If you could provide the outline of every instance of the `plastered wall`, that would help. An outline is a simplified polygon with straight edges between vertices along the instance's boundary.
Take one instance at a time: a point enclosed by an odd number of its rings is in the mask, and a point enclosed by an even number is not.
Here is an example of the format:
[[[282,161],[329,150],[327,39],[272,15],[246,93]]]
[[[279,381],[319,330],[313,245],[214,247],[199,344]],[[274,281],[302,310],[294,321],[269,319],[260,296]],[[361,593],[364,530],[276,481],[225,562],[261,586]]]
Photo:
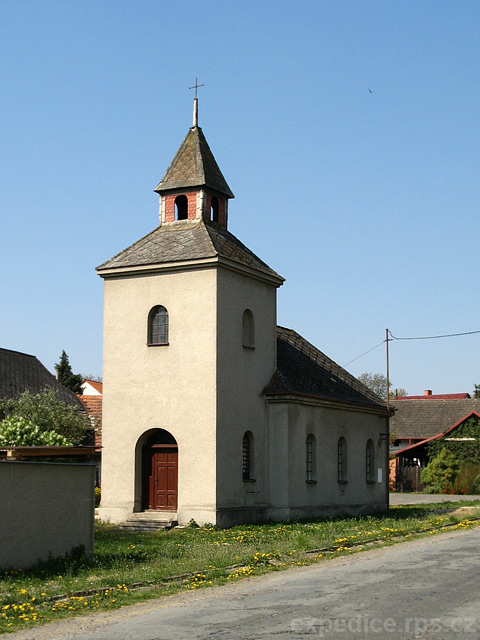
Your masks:
[[[25,462],[0,462],[0,568],[25,568],[34,564],[38,559],[47,560],[50,555],[54,557],[67,553],[74,547],[82,545],[87,553],[93,553],[94,535],[94,494],[95,464],[75,464]]]

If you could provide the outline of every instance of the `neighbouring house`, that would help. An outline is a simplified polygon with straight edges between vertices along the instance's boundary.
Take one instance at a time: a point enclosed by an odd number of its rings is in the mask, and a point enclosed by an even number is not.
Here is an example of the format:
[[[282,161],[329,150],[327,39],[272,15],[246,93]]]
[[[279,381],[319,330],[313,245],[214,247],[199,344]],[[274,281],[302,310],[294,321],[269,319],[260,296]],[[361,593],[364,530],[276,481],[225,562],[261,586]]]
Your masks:
[[[461,432],[464,425],[472,418],[476,419],[480,414],[480,399],[472,398],[468,393],[446,394],[434,394],[428,389],[423,396],[406,396],[394,400],[395,413],[390,420],[391,445],[390,450],[390,489],[397,491],[418,491],[423,488],[420,482],[421,472],[429,462],[428,444],[434,440],[462,438]]]
[[[96,269],[104,281],[104,328],[102,497],[99,516],[105,521],[120,522],[149,516],[182,524],[194,521],[226,526],[238,523],[372,512],[388,508],[388,413],[385,404],[361,383],[292,329],[277,326],[276,293],[285,280],[228,231],[229,200],[234,197],[198,125],[195,99],[194,122],[156,190],[160,201],[160,221],[153,231]]]
[[[103,386],[102,382],[90,380],[84,380],[82,384],[82,389],[83,393],[77,396],[90,419],[93,431],[95,452],[94,460],[96,464],[96,486],[101,486],[101,461],[102,439],[102,400]]]
[[[7,399],[16,398],[27,391],[33,394],[41,393],[49,388],[53,389],[61,401],[84,410],[84,406],[77,395],[62,385],[35,356],[12,350],[0,348],[0,399]],[[93,436],[91,440],[87,439],[82,447],[15,447],[3,448],[0,452],[0,459],[19,459],[41,457],[88,457],[88,459],[99,458],[99,450],[95,452],[94,447]],[[0,415],[0,420],[5,416]]]
[[[0,348],[0,399],[16,398],[26,391],[36,394],[42,392],[47,388],[52,388],[56,393],[59,399],[70,405],[79,406],[79,401],[76,395],[62,385],[58,381],[35,356],[7,349]]]

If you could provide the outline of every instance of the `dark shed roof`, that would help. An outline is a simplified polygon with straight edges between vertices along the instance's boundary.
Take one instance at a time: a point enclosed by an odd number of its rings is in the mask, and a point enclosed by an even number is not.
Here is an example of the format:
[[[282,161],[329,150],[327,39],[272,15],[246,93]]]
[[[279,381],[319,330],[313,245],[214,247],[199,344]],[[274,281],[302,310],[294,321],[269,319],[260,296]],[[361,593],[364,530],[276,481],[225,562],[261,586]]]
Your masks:
[[[386,404],[362,383],[293,330],[282,327],[277,327],[277,369],[265,393],[269,395],[298,394],[312,396],[323,399],[335,400],[373,406],[386,410]]]
[[[40,393],[49,387],[56,391],[59,399],[70,405],[81,406],[77,396],[58,382],[54,377],[35,356],[11,350],[0,348],[0,398],[5,399],[15,398],[27,390],[33,393]]]

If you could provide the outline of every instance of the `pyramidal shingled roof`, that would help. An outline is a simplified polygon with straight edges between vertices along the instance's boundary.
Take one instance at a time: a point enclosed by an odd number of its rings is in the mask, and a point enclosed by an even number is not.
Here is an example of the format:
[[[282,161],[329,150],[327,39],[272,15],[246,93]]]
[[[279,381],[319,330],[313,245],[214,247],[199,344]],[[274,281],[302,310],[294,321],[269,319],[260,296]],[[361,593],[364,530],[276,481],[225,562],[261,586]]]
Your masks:
[[[230,198],[234,196],[220,170],[200,127],[196,126],[190,129],[163,177],[154,191],[158,192],[173,189],[196,187],[204,186],[209,187]]]
[[[201,220],[202,221],[182,221],[169,225],[162,225],[129,247],[98,267],[99,274],[106,269],[136,267],[203,259],[218,257],[222,257],[250,268],[282,281],[283,279],[230,232],[219,225]]]

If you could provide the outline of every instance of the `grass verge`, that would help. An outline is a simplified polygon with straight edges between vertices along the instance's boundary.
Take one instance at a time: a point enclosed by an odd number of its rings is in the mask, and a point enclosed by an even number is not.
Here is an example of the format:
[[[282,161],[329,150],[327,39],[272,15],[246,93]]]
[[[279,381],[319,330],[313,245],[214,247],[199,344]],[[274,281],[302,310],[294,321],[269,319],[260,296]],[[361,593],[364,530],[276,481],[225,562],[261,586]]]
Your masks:
[[[96,524],[95,554],[90,559],[75,551],[68,557],[41,563],[28,570],[11,570],[0,573],[0,634],[52,620],[94,611],[114,609],[124,605],[185,590],[191,590],[238,580],[247,576],[318,562],[343,554],[353,553],[376,545],[393,544],[421,535],[432,535],[447,530],[464,529],[479,523],[474,516],[480,518],[480,501],[469,502],[455,503],[393,507],[385,514],[353,518],[324,519],[315,521],[242,526],[222,530],[212,527],[179,529],[155,533],[135,533],[122,531],[114,526]],[[464,507],[476,507],[467,518]]]

